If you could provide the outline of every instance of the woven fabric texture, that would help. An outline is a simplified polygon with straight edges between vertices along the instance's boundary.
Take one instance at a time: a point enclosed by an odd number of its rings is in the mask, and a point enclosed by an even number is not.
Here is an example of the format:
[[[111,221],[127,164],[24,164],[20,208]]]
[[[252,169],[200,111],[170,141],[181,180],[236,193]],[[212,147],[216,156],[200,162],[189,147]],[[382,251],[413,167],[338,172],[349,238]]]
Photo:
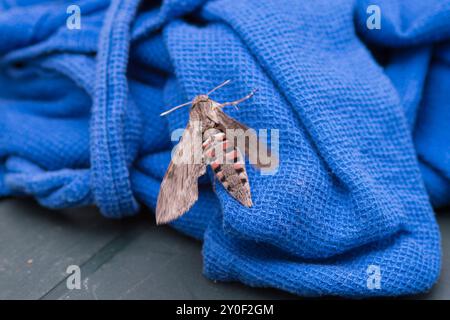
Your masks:
[[[218,185],[212,188],[212,174],[200,180],[200,198],[191,210],[171,226],[203,241],[204,273],[210,280],[239,281],[252,286],[274,287],[304,296],[336,295],[356,297],[405,295],[426,291],[436,282],[440,271],[440,238],[432,208],[450,204],[450,1],[407,1],[379,0],[375,1],[215,0],[176,0],[156,1],[120,0],[50,1],[0,0],[0,196],[31,196],[44,206],[55,209],[96,204],[105,217],[119,218],[136,214],[143,205],[154,210],[161,180],[168,165],[172,148],[171,132],[187,125],[188,107],[161,118],[159,113],[209,90],[228,78],[232,83],[213,94],[214,101],[233,101],[257,87],[260,91],[237,110],[228,107],[226,113],[255,129],[279,129],[280,165],[276,175],[264,175],[248,167],[254,207],[243,208]],[[381,10],[381,29],[368,29],[367,20],[373,13],[367,8],[375,3]],[[73,3],[80,7],[81,29],[67,28],[73,12],[66,9]]]

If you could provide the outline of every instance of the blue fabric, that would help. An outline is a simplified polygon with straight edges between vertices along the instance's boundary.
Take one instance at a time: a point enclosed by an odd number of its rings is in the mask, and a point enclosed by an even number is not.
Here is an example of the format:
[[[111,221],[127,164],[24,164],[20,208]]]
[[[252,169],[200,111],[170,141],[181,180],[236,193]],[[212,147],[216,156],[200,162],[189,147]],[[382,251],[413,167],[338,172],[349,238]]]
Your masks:
[[[249,167],[254,207],[249,209],[239,205],[218,185],[213,192],[210,179],[201,179],[199,202],[184,216],[171,225],[177,229],[203,241],[204,275],[214,280],[239,281],[252,286],[275,287],[304,296],[333,295],[358,297],[411,294],[428,290],[437,280],[440,269],[440,239],[432,207],[448,205],[450,201],[450,21],[450,1],[350,1],[297,1],[171,0],[140,4],[138,0],[34,1],[0,0],[0,196],[31,196],[50,209],[96,204],[105,217],[117,218],[136,214],[141,206],[155,208],[160,183],[170,159],[172,130],[185,127],[188,115],[187,107],[161,119],[159,113],[207,91],[228,78],[233,83],[213,94],[216,101],[228,101],[241,97],[257,86],[259,93],[238,110],[228,109],[230,115],[256,129],[280,129],[280,167],[276,175],[266,177]],[[81,30],[68,30],[66,6],[75,3],[81,7]],[[366,27],[367,7],[377,3],[381,9],[381,30],[370,30]],[[368,286],[370,265],[380,268],[380,288]]]

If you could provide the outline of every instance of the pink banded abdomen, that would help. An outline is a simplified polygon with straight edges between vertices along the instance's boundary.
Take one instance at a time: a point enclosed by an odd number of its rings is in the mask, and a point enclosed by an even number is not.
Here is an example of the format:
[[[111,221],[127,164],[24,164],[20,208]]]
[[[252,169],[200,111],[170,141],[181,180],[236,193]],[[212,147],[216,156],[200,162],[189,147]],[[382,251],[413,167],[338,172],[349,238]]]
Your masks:
[[[248,176],[246,171],[244,159],[239,149],[232,145],[229,140],[226,139],[225,133],[217,129],[211,129],[204,133],[202,146],[203,150],[203,155],[206,163],[210,165],[213,170],[216,177],[227,191],[231,195],[242,204],[248,207],[252,206],[250,187],[248,180]]]

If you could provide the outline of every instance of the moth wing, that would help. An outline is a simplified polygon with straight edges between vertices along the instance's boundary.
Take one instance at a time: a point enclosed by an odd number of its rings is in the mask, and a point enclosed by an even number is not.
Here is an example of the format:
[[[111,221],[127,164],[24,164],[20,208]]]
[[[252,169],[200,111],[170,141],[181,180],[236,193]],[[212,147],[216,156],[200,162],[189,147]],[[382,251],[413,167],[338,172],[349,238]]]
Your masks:
[[[267,145],[258,138],[255,130],[226,115],[219,107],[216,110],[219,121],[219,126],[223,126],[222,131],[226,133],[227,140],[236,145],[244,152],[252,165],[258,168],[271,168],[278,165],[278,158],[276,154],[271,154],[271,150],[267,146]],[[242,130],[245,134],[245,141],[237,142],[236,134],[234,134],[227,129]],[[259,152],[258,150],[267,150],[263,153]]]
[[[198,198],[198,178],[204,174],[206,170],[206,166],[198,153],[199,151],[195,148],[200,148],[200,155],[201,157],[201,139],[202,135],[200,127],[189,123],[184,131],[181,139],[173,153],[171,161],[163,179],[158,197],[156,211],[156,220],[157,224],[164,224],[176,219],[182,215],[191,208]]]

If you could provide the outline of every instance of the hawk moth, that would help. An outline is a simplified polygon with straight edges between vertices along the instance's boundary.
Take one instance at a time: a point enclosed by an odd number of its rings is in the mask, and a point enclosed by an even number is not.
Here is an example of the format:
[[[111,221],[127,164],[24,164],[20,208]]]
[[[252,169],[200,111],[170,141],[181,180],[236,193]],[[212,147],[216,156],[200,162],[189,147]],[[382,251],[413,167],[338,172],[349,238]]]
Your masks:
[[[162,117],[184,106],[191,105],[189,116],[189,121],[178,144],[173,152],[171,161],[163,179],[158,197],[156,211],[156,220],[157,224],[167,223],[178,218],[191,208],[198,198],[198,178],[205,174],[207,165],[211,166],[215,176],[232,197],[248,208],[253,205],[251,195],[250,186],[244,160],[243,153],[254,160],[251,164],[260,168],[265,167],[275,159],[271,155],[262,163],[257,154],[258,148],[264,148],[269,154],[267,147],[257,139],[255,131],[250,129],[245,125],[226,115],[222,110],[226,106],[236,106],[240,103],[252,97],[257,90],[254,90],[246,96],[233,102],[219,103],[209,98],[211,93],[230,82],[227,80],[206,94],[196,96],[192,102],[188,102],[173,108],[161,114]],[[244,144],[235,143],[246,133]]]

